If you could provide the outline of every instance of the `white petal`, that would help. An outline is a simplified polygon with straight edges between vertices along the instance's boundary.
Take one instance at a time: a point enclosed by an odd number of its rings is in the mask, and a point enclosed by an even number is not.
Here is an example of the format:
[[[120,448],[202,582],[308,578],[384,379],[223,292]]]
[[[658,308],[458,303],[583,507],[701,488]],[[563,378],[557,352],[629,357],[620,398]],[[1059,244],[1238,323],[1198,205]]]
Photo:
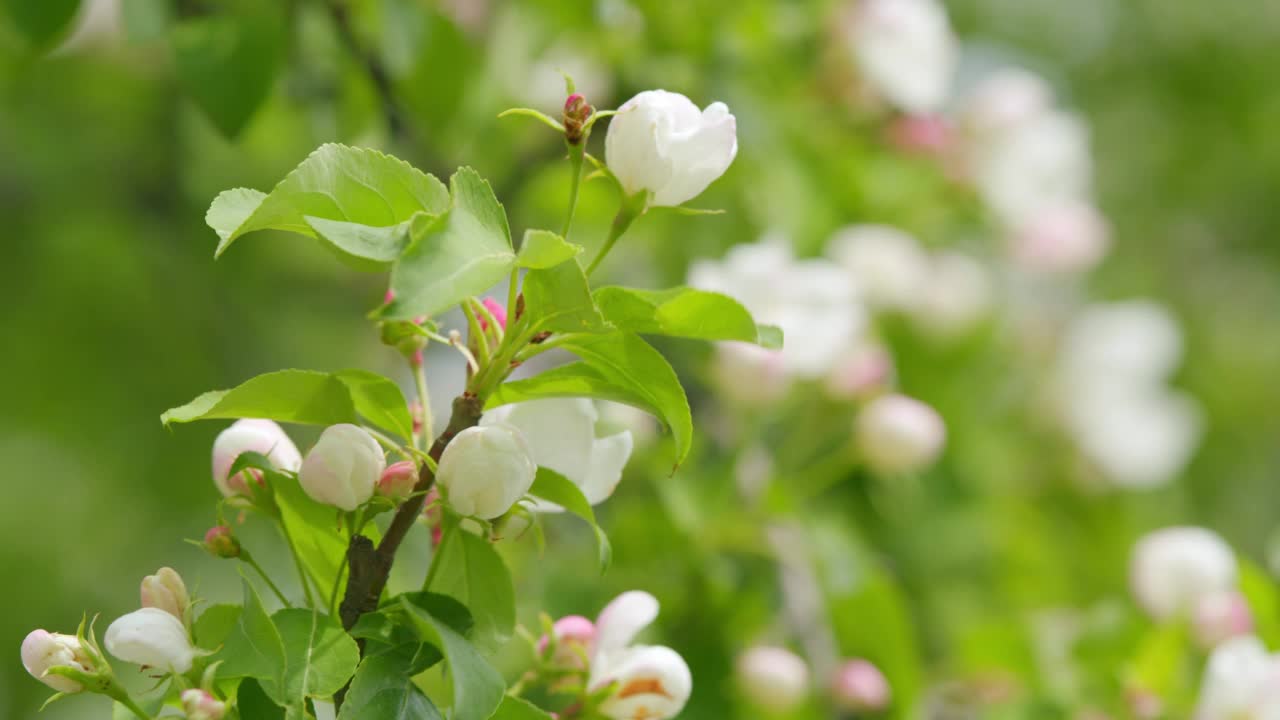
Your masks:
[[[657,720],[675,717],[681,711],[689,698],[692,688],[692,677],[686,662],[679,654],[669,648],[661,646],[637,646],[626,651],[611,668],[608,677],[599,679],[603,682],[618,682],[618,693],[601,704],[600,709],[604,715],[615,720]]]
[[[659,603],[653,595],[643,591],[628,591],[618,596],[603,609],[596,622],[597,635],[596,640],[597,656],[615,654],[628,646],[640,631],[652,623],[659,614]]]
[[[653,94],[662,91],[649,91],[640,94],[625,103],[611,119],[606,136],[606,163],[629,195],[647,189],[651,190],[665,185],[671,176],[672,168],[670,158],[659,150],[659,135],[669,131],[669,121],[662,120],[663,112],[652,105]]]
[[[655,193],[652,202],[655,206],[673,206],[681,204],[700,194],[712,182],[721,176],[731,164],[737,154],[736,120],[723,103],[717,102],[708,107],[702,115],[700,124],[695,131],[685,136],[673,137],[665,149],[673,164],[670,181]]]
[[[621,479],[623,470],[633,449],[633,439],[629,430],[596,440],[592,453],[590,468],[584,483],[581,488],[588,502],[593,505],[599,504],[611,496]]]

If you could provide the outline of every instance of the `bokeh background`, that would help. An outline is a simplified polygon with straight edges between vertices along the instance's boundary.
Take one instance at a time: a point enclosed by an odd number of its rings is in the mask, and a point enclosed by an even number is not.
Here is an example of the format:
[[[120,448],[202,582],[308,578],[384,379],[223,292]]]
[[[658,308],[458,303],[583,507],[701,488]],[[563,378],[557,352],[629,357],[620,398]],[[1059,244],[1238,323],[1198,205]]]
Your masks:
[[[68,3],[3,0],[0,21],[0,463],[5,493],[0,508],[0,649],[0,718],[32,718],[48,691],[23,673],[16,648],[31,627],[70,630],[85,611],[111,618],[136,606],[136,581],[162,564],[177,568],[204,594],[221,598],[235,573],[190,545],[213,521],[208,453],[217,423],[162,429],[158,414],[202,392],[280,367],[369,368],[409,381],[363,315],[381,300],[386,278],[355,272],[300,237],[256,236],[214,263],[215,236],[202,217],[215,193],[236,185],[267,189],[323,141],[379,146],[441,177],[469,163],[493,183],[515,229],[560,226],[568,177],[559,140],[541,125],[495,115],[518,104],[554,111],[563,94],[562,67],[598,107],[613,107],[641,89],[661,87],[728,104],[738,119],[740,153],[731,170],[694,204],[728,210],[719,217],[645,217],[603,269],[610,280],[648,287],[684,282],[689,264],[774,231],[788,237],[799,255],[817,254],[834,230],[857,221],[900,225],[934,248],[958,244],[992,256],[1002,251],[972,194],[933,159],[903,152],[886,138],[892,112],[852,100],[838,35],[840,3],[749,0],[350,1],[345,36],[320,0],[261,3],[235,61],[209,70],[182,59],[233,31],[199,24],[206,2],[85,2],[101,11],[41,37],[42,12]],[[890,591],[835,612],[841,638],[863,637],[913,696],[956,681],[964,710],[954,717],[1069,717],[1089,706],[1116,713],[1141,627],[1126,595],[1129,548],[1144,530],[1181,522],[1213,527],[1258,568],[1273,568],[1280,490],[1280,203],[1280,85],[1280,4],[1178,0],[947,0],[945,5],[967,58],[1016,64],[1037,71],[1091,127],[1095,195],[1113,230],[1110,256],[1069,290],[1097,299],[1156,298],[1170,309],[1185,335],[1185,357],[1172,381],[1201,405],[1205,433],[1185,470],[1154,490],[1101,489],[1072,482],[1079,457],[1022,413],[1035,402],[994,319],[963,341],[941,347],[889,326],[902,389],[939,407],[951,431],[943,461],[887,506],[870,501],[877,484],[852,465],[812,518],[787,498],[750,509],[733,492],[739,456],[708,376],[708,349],[687,342],[660,343],[689,384],[701,441],[688,465],[669,479],[669,450],[660,436],[638,450],[619,493],[600,512],[615,545],[615,568],[596,578],[589,536],[570,522],[550,522],[544,557],[525,545],[508,547],[526,623],[538,612],[594,614],[617,591],[642,586],[665,602],[659,638],[688,656],[697,684],[686,718],[751,717],[731,682],[733,656],[754,641],[798,642],[782,625],[777,570],[763,553],[767,512],[840,531],[822,550],[834,566],[873,566]],[[1105,628],[1059,673],[1044,656],[1044,610],[1069,608]],[[812,427],[846,434],[850,413],[798,392],[801,414],[779,415],[764,445],[782,454]],[[617,201],[604,183],[586,185],[574,238],[590,246],[602,238]],[[347,43],[352,39],[388,70],[398,105],[394,132],[364,60]],[[103,717],[103,705],[80,697],[51,706],[44,718]],[[804,462],[781,459],[788,481],[804,477]]]

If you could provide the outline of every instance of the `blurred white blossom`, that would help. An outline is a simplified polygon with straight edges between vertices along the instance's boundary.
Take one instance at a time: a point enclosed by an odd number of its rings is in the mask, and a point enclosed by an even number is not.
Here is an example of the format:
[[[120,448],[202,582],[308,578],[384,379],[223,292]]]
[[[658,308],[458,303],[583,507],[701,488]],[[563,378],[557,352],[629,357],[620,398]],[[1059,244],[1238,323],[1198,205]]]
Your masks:
[[[792,712],[806,700],[810,689],[809,669],[804,660],[786,648],[767,646],[755,646],[737,656],[735,667],[738,688],[752,704],[773,713],[783,713]]]
[[[599,706],[600,713],[613,720],[629,720],[640,717],[650,720],[665,720],[680,714],[692,691],[692,676],[686,663],[680,655],[668,647],[632,644],[637,634],[656,619],[659,609],[658,601],[651,594],[641,591],[629,591],[617,597],[600,613],[595,625],[595,649],[592,659],[588,687],[594,689],[616,682],[618,690]]]
[[[827,255],[850,274],[867,304],[876,309],[906,310],[915,303],[928,282],[929,266],[928,253],[916,238],[901,230],[890,226],[866,224],[846,227],[836,232],[827,243]]]
[[[1237,561],[1231,548],[1219,535],[1205,528],[1184,526],[1166,528],[1149,533],[1140,539],[1134,547],[1130,568],[1130,583],[1136,602],[1156,620],[1169,620],[1180,616],[1189,617],[1203,599],[1234,588],[1238,579]]]
[[[1228,640],[1217,647],[1210,656],[1202,682],[1199,700],[1194,716],[1195,720],[1274,720],[1280,717],[1280,656],[1269,653],[1261,641],[1255,636],[1242,636]]]
[[[943,449],[946,438],[946,427],[940,415],[929,405],[913,398],[898,394],[888,394],[874,399],[861,410],[855,422],[855,440],[863,458],[874,471],[889,475],[913,472],[925,469],[935,461]]]
[[[1047,206],[1013,229],[1010,239],[1010,253],[1015,263],[1027,270],[1040,273],[1070,273],[1087,271],[1096,266],[1107,253],[1110,243],[1108,223],[1096,208],[1086,202],[1074,201],[1059,205]]]
[[[912,318],[919,327],[926,332],[942,338],[949,338],[970,330],[990,312],[993,301],[990,275],[985,265],[972,256],[956,251],[946,250],[935,253],[930,260],[925,284],[912,306]]]
[[[944,6],[936,0],[856,0],[845,17],[843,29],[846,43],[861,74],[880,96],[899,109],[910,114],[922,114],[938,110],[948,98],[955,73],[958,45],[950,26]]]

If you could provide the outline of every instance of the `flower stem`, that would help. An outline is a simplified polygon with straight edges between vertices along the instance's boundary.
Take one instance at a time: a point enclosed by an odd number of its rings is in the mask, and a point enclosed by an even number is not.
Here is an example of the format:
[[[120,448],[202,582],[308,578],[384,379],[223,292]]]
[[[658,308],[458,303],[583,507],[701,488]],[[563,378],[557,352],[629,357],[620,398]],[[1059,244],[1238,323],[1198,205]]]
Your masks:
[[[308,607],[314,607],[314,601],[309,581],[309,577],[295,544],[285,524],[282,519],[279,526],[296,566],[306,602]]]
[[[568,155],[571,167],[571,179],[569,203],[565,220],[560,234],[562,238],[567,239],[569,235],[576,208],[583,169],[584,146],[581,142],[577,144],[568,144]]]
[[[422,414],[422,431],[415,438],[416,444],[419,450],[434,437],[432,417],[429,392],[426,379],[425,362],[421,363],[413,363],[413,372],[415,385]]]
[[[285,607],[291,609],[292,605],[279,588],[264,570],[248,552],[242,548],[239,559],[255,570]]]
[[[124,688],[116,684],[114,680],[108,680],[106,688],[101,692],[111,698],[125,707],[141,720],[153,720],[152,716],[144,710],[138,705]]]
[[[431,562],[423,586],[424,591],[428,591],[434,579],[440,564],[439,560],[443,555],[453,534],[456,523],[450,523],[446,522],[442,534],[441,540],[432,556]]]
[[[624,198],[622,204],[611,225],[609,233],[604,243],[584,272],[589,276],[595,270],[611,250],[618,240],[629,228],[634,221],[644,212],[647,201],[647,192],[640,192],[633,196]]]

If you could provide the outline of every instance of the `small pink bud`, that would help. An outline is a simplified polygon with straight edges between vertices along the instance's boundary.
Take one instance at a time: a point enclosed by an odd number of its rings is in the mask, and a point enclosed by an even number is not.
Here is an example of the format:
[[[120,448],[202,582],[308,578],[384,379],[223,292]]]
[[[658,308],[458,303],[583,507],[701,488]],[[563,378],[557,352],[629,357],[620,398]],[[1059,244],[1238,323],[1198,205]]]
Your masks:
[[[875,665],[864,659],[855,659],[846,662],[838,669],[832,685],[832,694],[837,704],[844,709],[855,712],[882,710],[887,707],[891,699],[891,689],[885,677]]]
[[[204,538],[204,548],[211,554],[217,557],[228,559],[239,557],[241,553],[241,546],[228,526],[216,526],[209,529]]]
[[[490,297],[484,297],[482,304],[493,316],[501,328],[505,330],[507,325],[507,317],[506,308],[498,301]],[[483,315],[480,318],[480,323],[482,330],[488,330],[488,324],[487,317]]]
[[[566,141],[571,145],[580,145],[585,138],[584,131],[584,125],[591,116],[594,110],[582,94],[574,93],[567,98],[562,114],[562,119],[565,130]]]
[[[551,659],[553,665],[567,668],[584,669],[584,657],[590,656],[593,651],[596,629],[593,621],[581,616],[571,615],[560,618],[553,625],[553,634],[556,640],[555,652]],[[544,653],[551,641],[544,635],[538,642],[538,653]]]
[[[1194,627],[1198,641],[1206,648],[1211,648],[1229,638],[1250,633],[1253,629],[1253,619],[1246,598],[1236,590],[1229,590],[1208,595],[1199,601],[1194,610]]]
[[[418,468],[414,462],[406,460],[395,463],[387,467],[380,477],[376,489],[376,495],[389,498],[397,503],[404,502],[412,493],[418,478]]]
[[[902,116],[891,126],[889,133],[891,142],[900,149],[906,152],[928,155],[941,155],[952,145],[952,130],[945,118],[935,115]]]
[[[395,299],[395,294],[392,289],[388,289],[385,293],[383,303],[384,305],[392,303]]]
[[[419,348],[414,350],[410,358],[411,367],[418,368],[424,364],[424,354],[423,349]]]
[[[424,428],[424,414],[423,407],[420,401],[415,400],[410,403],[409,408],[413,423],[412,432],[417,435],[422,432]]]
[[[184,691],[181,696],[184,711],[188,720],[222,720],[226,714],[226,705],[207,691],[193,688]]]

